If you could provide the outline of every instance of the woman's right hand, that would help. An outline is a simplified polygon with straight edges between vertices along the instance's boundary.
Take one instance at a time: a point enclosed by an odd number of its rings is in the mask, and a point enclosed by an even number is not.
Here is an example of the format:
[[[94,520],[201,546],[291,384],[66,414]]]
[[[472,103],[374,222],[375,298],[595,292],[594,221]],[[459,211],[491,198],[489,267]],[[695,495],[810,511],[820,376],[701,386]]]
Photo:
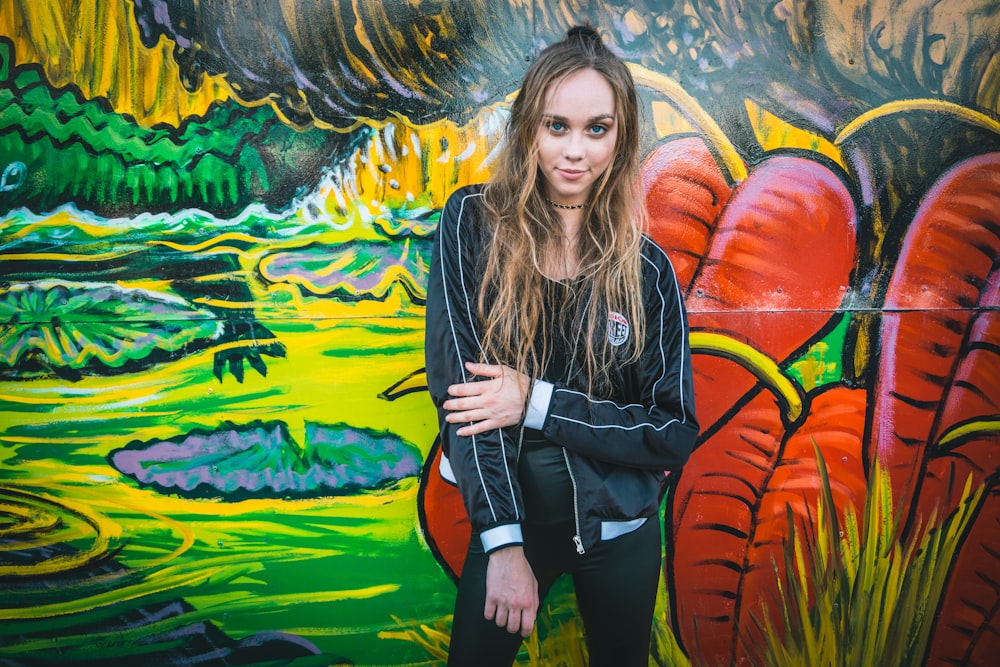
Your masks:
[[[497,550],[490,554],[487,570],[485,617],[489,620],[494,620],[499,627],[505,627],[509,633],[519,633],[526,638],[532,633],[539,605],[537,581],[524,554],[522,546],[516,545]]]

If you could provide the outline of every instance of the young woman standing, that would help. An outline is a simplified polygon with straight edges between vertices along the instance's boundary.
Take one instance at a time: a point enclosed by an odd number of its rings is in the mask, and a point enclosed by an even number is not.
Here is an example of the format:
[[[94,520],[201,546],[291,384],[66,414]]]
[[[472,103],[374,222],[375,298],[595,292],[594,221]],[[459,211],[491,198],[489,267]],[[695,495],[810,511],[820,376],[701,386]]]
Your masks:
[[[572,575],[591,665],[646,665],[661,558],[659,508],[665,471],[683,465],[697,441],[686,314],[668,257],[641,231],[645,220],[639,182],[638,99],[629,70],[589,27],[576,27],[563,40],[545,49],[529,68],[512,108],[504,143],[490,182],[458,189],[447,201],[440,219],[427,299],[426,360],[429,387],[439,415],[443,447],[442,474],[457,483],[474,530],[457,595],[449,658],[449,665],[511,665],[523,637],[530,635],[541,600],[561,573]]]

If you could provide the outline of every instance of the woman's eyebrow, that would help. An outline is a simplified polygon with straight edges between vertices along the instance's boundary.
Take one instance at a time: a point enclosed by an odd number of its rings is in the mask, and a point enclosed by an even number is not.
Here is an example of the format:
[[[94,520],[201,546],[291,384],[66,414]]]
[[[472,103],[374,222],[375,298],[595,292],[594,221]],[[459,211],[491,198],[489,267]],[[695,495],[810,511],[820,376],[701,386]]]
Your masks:
[[[586,121],[585,124],[591,124],[607,120],[615,120],[615,116],[612,114],[602,114],[591,118]],[[566,124],[569,124],[569,119],[563,116],[552,114],[543,114],[543,119],[545,120],[554,121]]]

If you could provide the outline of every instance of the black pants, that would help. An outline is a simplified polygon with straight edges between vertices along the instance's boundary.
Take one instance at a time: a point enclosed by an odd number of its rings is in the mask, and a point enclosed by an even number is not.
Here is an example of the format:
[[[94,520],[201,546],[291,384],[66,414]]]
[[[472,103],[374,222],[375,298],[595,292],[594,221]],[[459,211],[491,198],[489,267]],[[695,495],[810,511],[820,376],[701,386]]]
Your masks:
[[[651,517],[637,530],[592,547],[587,553],[579,556],[572,541],[573,525],[523,526],[526,556],[538,581],[539,596],[542,601],[558,577],[564,573],[572,575],[579,611],[583,622],[590,667],[648,666],[651,628],[661,564],[661,535],[658,517]],[[473,533],[459,586],[455,609],[448,664],[455,667],[511,666],[521,644],[521,635],[509,633],[484,617],[486,576],[488,556],[484,554],[479,536]]]

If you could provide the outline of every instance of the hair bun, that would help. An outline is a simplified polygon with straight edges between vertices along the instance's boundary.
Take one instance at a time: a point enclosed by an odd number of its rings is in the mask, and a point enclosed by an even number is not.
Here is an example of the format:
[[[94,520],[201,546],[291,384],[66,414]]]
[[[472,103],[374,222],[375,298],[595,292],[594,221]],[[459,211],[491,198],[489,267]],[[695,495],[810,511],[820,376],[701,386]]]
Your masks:
[[[569,39],[593,40],[599,43],[602,41],[599,34],[595,29],[588,25],[578,25],[569,29],[566,34],[566,38]]]

